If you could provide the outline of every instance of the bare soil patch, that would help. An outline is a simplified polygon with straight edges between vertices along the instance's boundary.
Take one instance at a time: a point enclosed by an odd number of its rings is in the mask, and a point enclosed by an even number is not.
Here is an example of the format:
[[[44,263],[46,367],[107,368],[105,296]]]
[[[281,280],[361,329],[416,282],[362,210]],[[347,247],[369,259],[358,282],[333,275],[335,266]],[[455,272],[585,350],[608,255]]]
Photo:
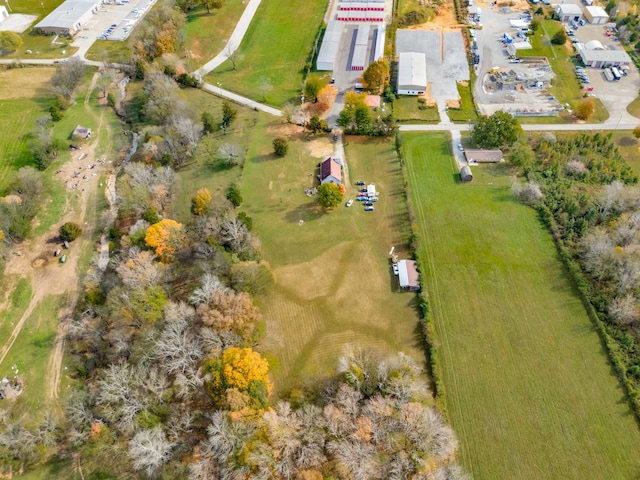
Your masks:
[[[334,151],[334,146],[332,142],[326,137],[312,139],[306,146],[310,156],[314,157],[323,158],[332,155]]]

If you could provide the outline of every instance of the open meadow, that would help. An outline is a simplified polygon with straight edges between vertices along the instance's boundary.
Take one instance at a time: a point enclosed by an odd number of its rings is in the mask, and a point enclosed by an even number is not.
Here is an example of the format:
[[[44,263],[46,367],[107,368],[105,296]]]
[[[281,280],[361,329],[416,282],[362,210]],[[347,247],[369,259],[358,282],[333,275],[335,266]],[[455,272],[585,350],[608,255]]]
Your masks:
[[[264,258],[272,267],[276,283],[263,300],[262,310],[267,323],[267,334],[259,348],[279,360],[279,366],[274,364],[273,379],[278,393],[283,394],[334,373],[338,359],[349,346],[364,349],[377,349],[385,353],[403,351],[424,365],[424,354],[417,335],[416,297],[413,293],[398,293],[397,279],[392,274],[388,253],[393,244],[400,254],[406,254],[409,227],[399,162],[390,142],[349,138],[346,154],[351,182],[361,178],[376,184],[381,196],[373,212],[365,212],[359,202],[347,209],[343,203],[327,213],[318,209],[313,198],[305,195],[304,189],[316,183],[317,163],[334,150],[328,135],[309,142],[304,140],[299,127],[263,120],[255,131],[243,178],[242,191],[245,202],[242,206],[253,218],[254,229],[261,240]],[[281,159],[272,154],[271,138],[286,133],[291,135],[289,154]],[[355,198],[354,187],[349,185],[345,199]]]
[[[460,460],[476,480],[513,479],[631,479],[640,476],[640,432],[624,394],[608,362],[607,355],[571,281],[558,258],[552,238],[539,221],[534,210],[515,201],[510,191],[513,172],[505,165],[473,167],[474,181],[461,185],[445,134],[402,136],[411,203],[417,225],[419,248],[418,255],[435,325],[448,416],[461,441]]]
[[[321,24],[327,2],[316,0],[309,1],[297,0],[263,0],[240,46],[235,70],[230,59],[205,77],[205,81],[215,85],[220,84],[224,88],[263,102],[264,91],[267,103],[280,106],[289,101],[297,101],[300,97],[305,63],[312,60],[308,57]],[[272,87],[262,88],[266,82]]]

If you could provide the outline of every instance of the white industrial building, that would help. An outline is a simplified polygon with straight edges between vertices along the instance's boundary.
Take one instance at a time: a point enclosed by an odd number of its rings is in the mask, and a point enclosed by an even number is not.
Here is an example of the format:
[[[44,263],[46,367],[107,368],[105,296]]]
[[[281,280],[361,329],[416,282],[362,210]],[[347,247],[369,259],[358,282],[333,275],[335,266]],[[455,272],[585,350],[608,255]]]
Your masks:
[[[366,56],[369,43],[370,28],[370,24],[360,24],[357,29],[351,64],[351,70],[363,70],[368,66],[367,55]]]
[[[629,55],[623,49],[617,50],[604,49],[600,41],[593,40],[583,44],[577,44],[576,48],[579,58],[586,66],[596,68],[604,68],[613,66],[618,67],[622,67],[631,65],[632,61]]]
[[[102,4],[102,0],[66,0],[35,26],[36,29],[39,29],[47,33],[51,33],[59,35],[73,35],[96,13]]]
[[[397,90],[398,94],[411,95],[425,94],[427,83],[426,57],[423,53],[411,52],[402,52],[399,54],[398,73],[398,79]]]
[[[582,7],[576,4],[568,3],[566,4],[561,4],[557,6],[556,11],[559,21],[567,23],[572,21],[579,22],[583,17]]]
[[[587,6],[584,10],[584,14],[587,21],[592,24],[606,24],[610,18],[607,13],[601,6]]]
[[[319,51],[316,63],[316,69],[320,71],[333,71],[335,62],[340,45],[344,28],[344,24],[339,21],[328,21],[321,47]]]

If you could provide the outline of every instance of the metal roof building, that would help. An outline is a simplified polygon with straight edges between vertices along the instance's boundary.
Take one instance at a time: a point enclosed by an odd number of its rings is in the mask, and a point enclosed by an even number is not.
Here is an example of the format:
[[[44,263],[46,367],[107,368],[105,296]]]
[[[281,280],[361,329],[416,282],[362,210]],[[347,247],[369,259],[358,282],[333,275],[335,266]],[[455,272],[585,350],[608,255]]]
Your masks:
[[[577,22],[583,18],[582,8],[576,4],[568,3],[558,5],[556,11],[558,17],[560,21],[565,22],[569,22],[573,21]]]
[[[343,32],[344,24],[340,22],[332,20],[327,23],[327,27],[325,31],[322,43],[316,62],[316,69],[322,71],[330,71],[334,70],[334,66],[339,48]]]
[[[102,3],[102,0],[67,0],[59,6],[34,27],[50,34],[51,33],[61,35],[73,35],[97,12]]]
[[[399,54],[398,75],[398,83],[397,88],[398,94],[414,95],[425,94],[427,82],[426,59],[425,54],[414,52],[403,52]]]
[[[399,283],[401,288],[406,288],[410,290],[419,290],[420,286],[419,281],[419,274],[418,274],[416,262],[412,260],[400,260],[398,263],[398,271]]]
[[[605,24],[608,22],[609,16],[603,8],[599,6],[587,6],[584,11],[585,17],[588,22],[592,24]]]
[[[604,68],[614,66],[629,66],[632,62],[630,57],[623,49],[617,50],[590,49],[581,44],[577,44],[576,49],[579,57],[586,66],[596,68]],[[592,42],[588,42],[587,45],[591,43]]]

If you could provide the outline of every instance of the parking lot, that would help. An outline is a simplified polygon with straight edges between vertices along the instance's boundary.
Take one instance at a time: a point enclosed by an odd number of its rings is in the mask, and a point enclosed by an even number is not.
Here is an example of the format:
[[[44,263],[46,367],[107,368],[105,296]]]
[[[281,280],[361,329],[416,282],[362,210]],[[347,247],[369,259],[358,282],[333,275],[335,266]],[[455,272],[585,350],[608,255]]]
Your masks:
[[[120,5],[112,4],[103,4],[98,13],[94,15],[92,19],[87,22],[74,38],[72,45],[80,48],[80,52],[86,52],[93,43],[98,39],[103,39],[119,41],[125,40],[129,36],[135,25],[152,7],[156,0],[135,0]]]

